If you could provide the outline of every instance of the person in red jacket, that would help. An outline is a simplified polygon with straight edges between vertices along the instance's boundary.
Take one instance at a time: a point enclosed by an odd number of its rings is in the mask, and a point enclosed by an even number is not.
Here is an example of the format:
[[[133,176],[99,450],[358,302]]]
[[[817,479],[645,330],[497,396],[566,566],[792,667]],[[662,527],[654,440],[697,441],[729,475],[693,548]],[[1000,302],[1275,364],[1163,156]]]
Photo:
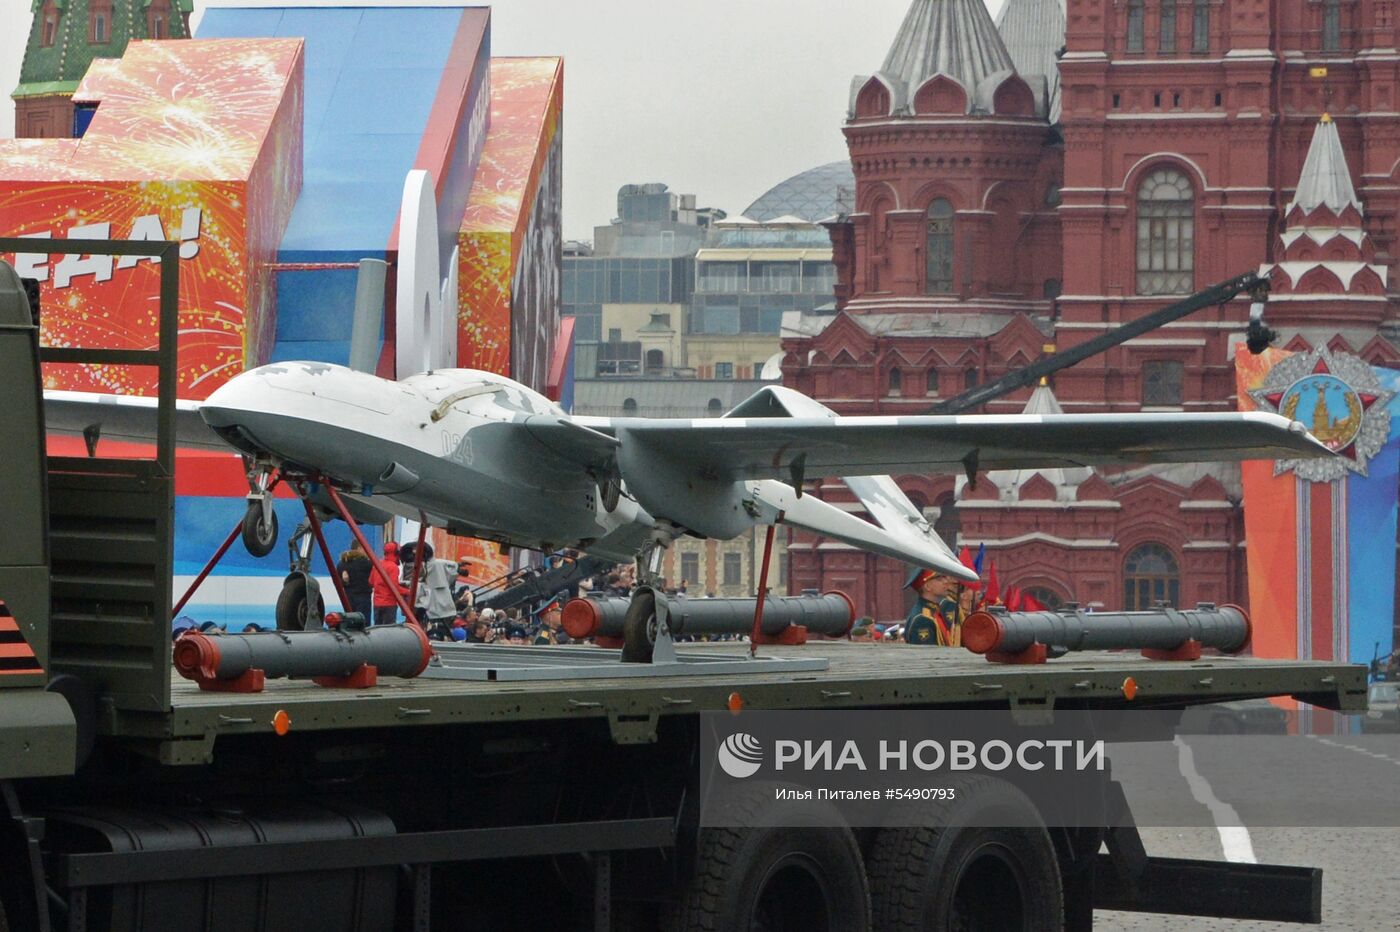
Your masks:
[[[372,599],[374,614],[373,623],[377,625],[394,624],[397,620],[398,606],[392,586],[398,589],[400,593],[406,597],[409,590],[398,583],[400,572],[399,548],[397,542],[389,541],[384,544],[384,555],[383,564],[391,583],[384,580],[377,572],[372,574]]]

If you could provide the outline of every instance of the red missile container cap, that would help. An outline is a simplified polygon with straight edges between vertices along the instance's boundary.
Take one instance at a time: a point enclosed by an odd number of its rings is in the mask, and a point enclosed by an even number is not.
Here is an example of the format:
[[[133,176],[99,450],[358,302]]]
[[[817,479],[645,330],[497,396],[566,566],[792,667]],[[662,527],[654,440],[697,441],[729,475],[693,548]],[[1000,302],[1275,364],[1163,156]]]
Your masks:
[[[217,680],[220,657],[218,638],[196,633],[185,633],[177,639],[173,647],[173,662],[176,669],[183,677],[193,680]]]
[[[596,605],[589,599],[580,597],[571,600],[565,604],[562,614],[562,626],[571,639],[582,639],[593,636],[597,631],[602,620]]]
[[[978,654],[984,654],[999,647],[1006,631],[1000,620],[992,613],[979,610],[969,615],[962,625],[961,643],[966,648]]]
[[[823,593],[824,596],[838,596],[847,604],[849,612],[849,620],[844,630],[839,633],[831,636],[838,637],[844,637],[849,635],[855,624],[857,613],[853,599],[843,591],[834,589]]]

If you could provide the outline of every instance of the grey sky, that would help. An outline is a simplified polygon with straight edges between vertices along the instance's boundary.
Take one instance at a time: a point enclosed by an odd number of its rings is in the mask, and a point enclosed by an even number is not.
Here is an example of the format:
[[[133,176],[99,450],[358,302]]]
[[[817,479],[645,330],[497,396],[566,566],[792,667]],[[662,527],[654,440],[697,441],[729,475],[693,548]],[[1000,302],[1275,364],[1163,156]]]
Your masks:
[[[563,55],[565,59],[564,218],[566,238],[591,238],[591,229],[614,216],[616,189],[626,183],[661,181],[680,193],[696,193],[699,204],[738,213],[771,186],[799,171],[847,156],[841,128],[851,75],[877,69],[911,0],[495,0],[493,7],[492,49],[495,55]],[[16,84],[30,19],[31,0],[0,0],[0,137],[13,137],[13,107],[8,95]],[[252,1],[238,5],[286,6],[286,0]],[[196,0],[196,25],[204,3]],[[987,0],[994,12],[1002,0]]]

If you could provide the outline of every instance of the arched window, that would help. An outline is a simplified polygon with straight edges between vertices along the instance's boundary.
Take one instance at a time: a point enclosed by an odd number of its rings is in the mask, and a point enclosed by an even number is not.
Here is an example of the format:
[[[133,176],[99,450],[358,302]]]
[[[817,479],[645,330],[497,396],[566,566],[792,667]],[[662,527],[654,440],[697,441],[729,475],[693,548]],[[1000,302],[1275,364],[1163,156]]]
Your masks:
[[[1341,46],[1340,0],[1323,0],[1322,51],[1335,51],[1340,50]]]
[[[717,398],[711,398],[707,405],[707,414],[711,417],[717,417],[721,415],[723,410],[722,402]]]
[[[1181,171],[1162,167],[1149,173],[1139,188],[1137,206],[1137,293],[1141,295],[1189,294],[1193,286],[1194,198],[1191,183]]]
[[[932,294],[944,294],[953,292],[954,217],[952,205],[947,199],[939,198],[930,203],[927,213],[926,255],[926,275],[925,292]]]
[[[92,0],[89,7],[90,20],[89,25],[89,44],[107,44],[111,39],[111,31],[112,9],[110,0]]]
[[[664,352],[660,349],[649,349],[645,355],[645,367],[647,372],[655,372],[663,368],[664,364]]]
[[[51,47],[55,45],[59,16],[59,12],[53,0],[46,0],[41,10],[43,24],[41,34],[41,47]]]
[[[979,374],[976,368],[969,367],[964,371],[963,378],[963,390],[966,391],[976,387],[979,383]]]
[[[1164,52],[1174,52],[1176,48],[1176,28],[1177,24],[1176,9],[1176,0],[1164,0],[1161,6],[1159,25],[1159,51]]]
[[[1058,592],[1050,588],[1041,586],[1024,589],[1024,595],[1035,599],[1050,610],[1058,610],[1063,606],[1065,601]]]
[[[939,387],[939,377],[936,369],[930,368],[926,374],[926,395],[931,396],[937,396]]]
[[[1194,0],[1193,13],[1193,29],[1192,52],[1205,52],[1209,50],[1209,44],[1210,0]]]
[[[147,10],[147,37],[153,39],[163,39],[169,37],[169,16],[170,12],[168,0],[151,0]]]
[[[1179,571],[1177,562],[1168,549],[1161,544],[1147,543],[1134,548],[1126,559],[1124,573],[1124,610],[1146,610],[1161,602],[1176,606],[1179,602]]]
[[[623,400],[622,408],[624,416],[636,416],[638,407],[636,399],[629,397]]]
[[[888,394],[893,395],[897,395],[901,393],[902,385],[902,374],[900,369],[896,368],[892,368],[889,372],[888,379]]]
[[[1144,0],[1128,0],[1127,17],[1127,50],[1131,52],[1141,52],[1144,48]]]

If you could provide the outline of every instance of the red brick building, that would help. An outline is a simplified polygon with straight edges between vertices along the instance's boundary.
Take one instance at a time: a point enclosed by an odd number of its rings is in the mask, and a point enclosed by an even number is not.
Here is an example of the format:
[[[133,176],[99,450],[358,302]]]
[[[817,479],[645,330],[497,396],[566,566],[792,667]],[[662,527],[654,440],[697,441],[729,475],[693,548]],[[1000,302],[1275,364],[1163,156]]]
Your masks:
[[[879,73],[854,79],[845,131],[856,180],[855,210],[829,222],[838,272],[836,316],[822,329],[785,338],[785,382],[846,413],[914,413],[974,385],[1244,271],[1268,268],[1277,287],[1269,319],[1291,349],[1326,343],[1379,364],[1396,364],[1400,320],[1390,271],[1400,209],[1400,32],[1390,0],[1244,0],[1232,3],[1078,0],[1007,0],[995,24],[980,0],[915,0]],[[1182,603],[1246,600],[1238,469],[1218,467],[986,476],[975,493],[952,476],[903,477],[900,484],[962,544],[986,544],[1002,578],[1058,599],[1133,607],[1161,597]],[[1033,405],[1070,411],[1235,410],[1232,346],[1243,334],[1247,304],[1242,300],[1195,314],[1059,373]],[[797,534],[790,545],[791,586],[848,587],[877,619],[903,614],[902,567],[820,539]],[[989,413],[1020,411],[1029,401],[1026,391],[987,404]],[[850,502],[843,486],[832,481],[821,494]]]

